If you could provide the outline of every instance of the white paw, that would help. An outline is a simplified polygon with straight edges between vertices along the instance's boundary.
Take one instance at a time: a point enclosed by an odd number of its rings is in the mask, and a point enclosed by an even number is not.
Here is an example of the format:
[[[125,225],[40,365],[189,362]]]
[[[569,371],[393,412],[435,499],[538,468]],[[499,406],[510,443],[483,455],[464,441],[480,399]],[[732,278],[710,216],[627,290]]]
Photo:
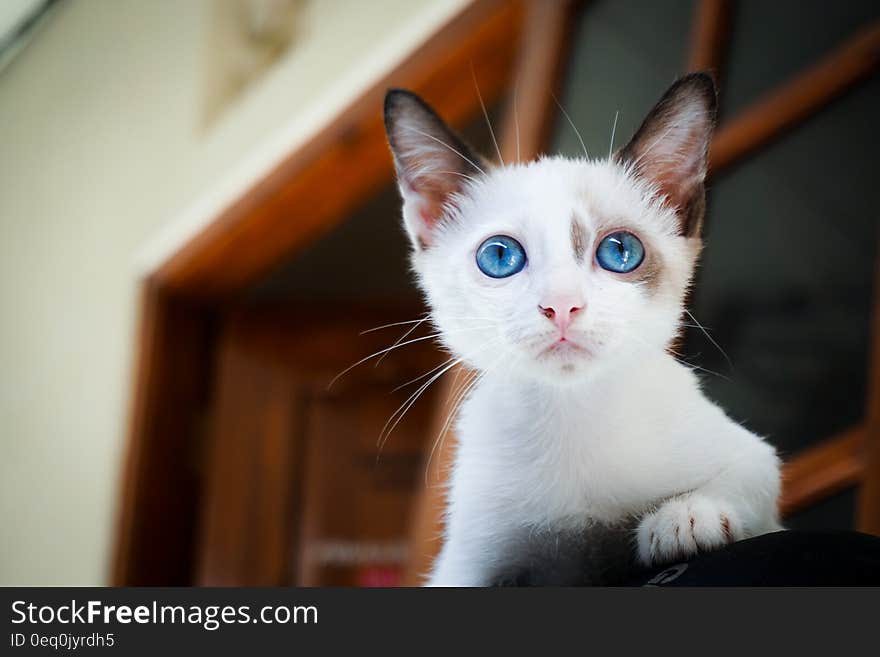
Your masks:
[[[690,557],[698,552],[711,550],[744,537],[742,526],[737,516],[727,504],[699,495],[688,495],[667,501],[657,510],[645,516],[640,523],[637,531],[638,557],[644,565],[656,565]]]

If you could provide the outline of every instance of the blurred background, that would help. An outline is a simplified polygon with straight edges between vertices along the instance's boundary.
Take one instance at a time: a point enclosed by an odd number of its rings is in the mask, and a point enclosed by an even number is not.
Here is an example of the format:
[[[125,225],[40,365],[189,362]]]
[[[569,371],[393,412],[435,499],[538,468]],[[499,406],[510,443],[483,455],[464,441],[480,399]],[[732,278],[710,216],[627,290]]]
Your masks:
[[[713,69],[720,83],[721,121],[713,149],[705,253],[689,308],[695,320],[675,349],[701,372],[705,390],[737,420],[773,441],[787,462],[782,510],[790,527],[880,530],[880,334],[874,322],[877,290],[876,117],[880,115],[880,5],[873,1],[623,0],[189,0],[0,0],[0,514],[0,584],[388,585],[416,583],[438,547],[442,485],[455,442],[447,424],[470,373],[420,378],[446,358],[425,338],[354,368],[328,388],[335,375],[370,354],[429,332],[409,323],[426,311],[412,283],[380,111],[385,88],[401,85],[418,91],[488,156],[494,151],[481,103],[508,157],[555,152],[602,157],[625,142],[669,83],[686,70]]]

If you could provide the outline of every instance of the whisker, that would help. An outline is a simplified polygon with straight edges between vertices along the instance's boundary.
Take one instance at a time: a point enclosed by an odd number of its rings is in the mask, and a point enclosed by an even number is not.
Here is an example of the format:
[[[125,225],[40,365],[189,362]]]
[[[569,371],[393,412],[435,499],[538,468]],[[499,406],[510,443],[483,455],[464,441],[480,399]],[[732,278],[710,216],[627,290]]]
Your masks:
[[[552,98],[575,133],[582,147],[586,159],[589,159],[589,157],[583,138],[572,120],[555,95],[551,93]]]
[[[421,319],[401,321],[383,325],[364,330],[359,333],[360,336],[380,330],[393,327],[411,324],[418,324],[427,321],[430,317],[425,317]]]
[[[694,370],[698,370],[721,378],[727,381],[731,381],[730,377],[687,361],[683,355],[669,348],[663,350],[671,356],[675,361],[688,368]],[[635,333],[621,329],[628,337],[636,339],[652,350],[655,347],[641,336]]]
[[[468,374],[472,371],[461,367],[458,367],[456,371],[453,381],[450,387],[452,392],[449,396],[446,401],[445,408],[449,409],[453,396],[461,389],[460,385],[460,381],[463,372],[467,372]]]
[[[473,64],[471,60],[471,68],[472,76],[480,105],[485,119],[497,154],[500,162],[503,166],[505,164],[493,129],[479,88]]]
[[[684,309],[684,311],[695,323],[707,338],[719,351],[723,355],[731,369],[733,369],[733,365],[731,360],[727,354],[718,343],[714,340],[706,329],[693,315],[688,309]]]
[[[502,353],[488,368],[471,376],[465,383],[459,391],[451,397],[455,400],[439,433],[433,444],[427,460],[424,476],[425,480],[425,486],[429,487],[429,473],[434,454],[436,452],[439,444],[441,450],[453,422],[456,417],[463,402],[469,394],[501,360],[506,354]]]
[[[357,361],[336,375],[330,382],[327,387],[327,391],[343,376],[356,367],[375,357],[385,354],[397,348],[401,348],[425,340],[438,338],[445,334],[450,335],[475,330],[484,330],[493,328],[497,325],[493,324],[487,325],[482,325],[465,327],[451,331],[437,331],[424,336],[413,338],[404,342],[397,342]]]
[[[343,376],[356,367],[375,357],[386,353],[396,348],[399,348],[413,343],[435,338],[441,335],[439,332],[412,339],[408,341],[390,346],[363,358],[359,360],[335,376],[330,382],[327,387],[328,390]]]
[[[519,78],[518,75],[514,87],[513,111],[516,141],[516,161],[521,163],[520,148],[520,132],[518,116],[518,92]]]
[[[378,441],[379,452],[377,455],[377,461],[388,438],[412,406],[425,391],[437,380],[450,369],[460,362],[460,360],[456,360],[447,365],[439,372],[435,374],[405,401],[388,420],[380,433]],[[389,423],[393,422],[389,429]]]
[[[398,391],[430,375],[455,359],[454,357],[450,358],[423,374],[395,387],[391,392],[393,393]]]
[[[434,455],[437,450],[438,445],[445,444],[445,439],[452,421],[457,414],[461,401],[473,388],[486,372],[477,374],[465,383],[462,393],[458,395],[455,405],[448,415],[445,422],[433,443],[427,461],[424,474],[425,487],[429,487],[429,474]]]
[[[456,372],[456,376],[451,387],[451,392],[449,396],[446,400],[445,408],[448,409],[454,406],[453,401],[461,390],[466,387],[471,379],[467,377],[472,377],[475,371],[461,368]],[[463,382],[459,381],[463,372],[466,372],[467,376]]]
[[[619,110],[616,111],[612,129],[609,148],[608,159],[611,159],[613,151],[614,141],[619,114]]]
[[[452,357],[427,372],[396,387],[392,391],[392,393],[397,391],[413,383],[430,375],[445,365],[456,359]],[[495,336],[487,342],[482,345],[480,351],[484,351],[494,344],[501,340],[502,336]],[[462,370],[460,368],[456,373],[451,389],[455,390]],[[465,356],[459,359],[459,362],[463,362],[471,356]]]
[[[672,130],[680,126],[673,124],[668,127],[662,134],[653,141],[646,150],[642,152],[633,164],[634,169],[638,168],[642,161],[650,152],[653,148],[666,139]]]
[[[469,374],[469,378],[464,381],[462,385],[455,389],[453,393],[447,401],[446,407],[450,409],[444,422],[441,429],[441,434],[447,431],[458,411],[464,398],[470,390],[472,390],[477,381],[484,376],[485,372],[476,371]]]
[[[479,181],[473,177],[463,173],[454,171],[437,171],[437,173],[447,174],[451,175],[455,175],[466,179],[475,184],[479,184]]]
[[[411,131],[433,140],[459,156],[482,174],[487,175],[485,171],[475,163],[456,149],[434,136],[417,129],[410,126],[406,126],[405,130]]]
[[[397,339],[392,345],[392,349],[396,347],[419,327],[421,323],[417,323],[412,326]],[[373,366],[375,369],[381,363],[390,352],[390,350],[380,356]]]
[[[359,332],[360,336],[384,329],[416,323],[422,323],[431,320],[431,317],[427,316],[419,319],[409,320],[395,322],[374,327]],[[488,317],[459,317],[448,317],[449,319],[461,321],[495,321],[496,318]],[[424,313],[428,316],[429,313]]]
[[[701,371],[718,377],[723,379],[729,382],[732,380],[727,376],[720,373],[703,367],[676,357],[672,356],[676,361],[688,368]]]
[[[453,357],[419,378],[431,377],[424,383],[403,402],[388,419],[379,434],[377,441],[378,450],[377,457],[378,462],[385,444],[392,433],[412,407],[426,390],[435,382],[450,370],[463,362],[465,357],[458,358]],[[504,336],[498,335],[481,345],[480,351],[485,351]],[[460,369],[456,375],[456,381],[461,371]]]

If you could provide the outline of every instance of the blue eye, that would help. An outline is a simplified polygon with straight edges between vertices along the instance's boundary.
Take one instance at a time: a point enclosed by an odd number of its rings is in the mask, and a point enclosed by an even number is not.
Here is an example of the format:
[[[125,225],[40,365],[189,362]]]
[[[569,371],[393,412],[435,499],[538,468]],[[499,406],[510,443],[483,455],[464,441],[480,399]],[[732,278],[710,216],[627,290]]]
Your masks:
[[[511,276],[521,271],[526,263],[526,254],[524,248],[514,239],[508,236],[498,235],[489,238],[482,243],[476,252],[476,261],[479,268],[485,275],[494,278],[503,278]]]
[[[607,236],[600,242],[596,254],[597,262],[602,268],[615,273],[627,273],[636,269],[642,262],[645,254],[644,247],[638,238],[631,233],[622,231],[613,233]]]

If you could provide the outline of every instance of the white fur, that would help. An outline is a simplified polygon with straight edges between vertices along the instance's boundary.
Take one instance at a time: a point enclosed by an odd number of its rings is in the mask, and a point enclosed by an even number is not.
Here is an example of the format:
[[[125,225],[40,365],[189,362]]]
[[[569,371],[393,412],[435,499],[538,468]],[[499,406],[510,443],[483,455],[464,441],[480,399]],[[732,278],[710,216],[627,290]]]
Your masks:
[[[502,167],[467,183],[447,206],[445,219],[432,229],[428,248],[414,250],[413,265],[446,346],[481,376],[461,407],[456,431],[459,443],[449,488],[445,543],[428,582],[433,585],[486,585],[495,568],[505,562],[518,538],[536,529],[586,527],[593,521],[612,523],[641,517],[633,546],[644,563],[659,563],[777,528],[778,460],[771,446],[734,422],[702,394],[695,374],[665,351],[678,330],[684,297],[699,251],[699,240],[680,236],[676,214],[664,205],[652,186],[618,163],[548,158],[532,163]],[[603,270],[594,260],[598,239],[618,228],[635,233],[649,253],[643,267],[659,263],[656,281],[650,284]],[[529,262],[524,270],[510,278],[492,279],[479,272],[474,253],[483,240],[497,234],[512,235],[526,248]],[[555,295],[582,300],[585,309],[575,316],[569,336],[589,351],[544,353],[559,336],[557,327],[537,310],[542,301]],[[404,188],[404,216],[412,234],[420,219],[416,195]],[[570,237],[573,217],[584,229],[585,260],[577,262]]]

